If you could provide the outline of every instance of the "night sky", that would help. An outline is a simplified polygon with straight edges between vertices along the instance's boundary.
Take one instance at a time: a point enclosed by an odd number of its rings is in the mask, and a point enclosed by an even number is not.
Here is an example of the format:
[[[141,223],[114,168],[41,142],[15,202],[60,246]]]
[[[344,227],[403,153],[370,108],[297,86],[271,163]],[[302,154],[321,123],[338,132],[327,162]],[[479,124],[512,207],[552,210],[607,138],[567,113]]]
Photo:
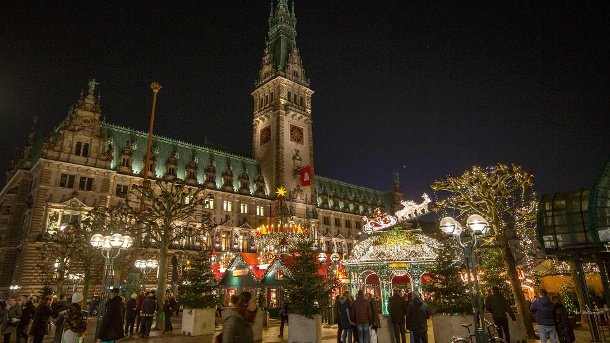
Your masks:
[[[311,79],[316,174],[384,191],[392,190],[394,170],[399,172],[405,198],[418,198],[429,189],[430,182],[448,175],[458,175],[475,164],[483,166],[516,162],[533,171],[538,193],[543,194],[590,187],[610,156],[609,103],[609,6],[607,2],[427,1],[297,0],[297,40],[306,74]],[[102,112],[107,122],[147,132],[152,99],[150,84],[157,80],[163,87],[158,96],[155,134],[197,144],[207,141],[251,154],[254,82],[258,75],[268,30],[270,0],[243,0],[239,1],[203,1],[181,6],[167,2],[48,2],[1,2],[0,12],[0,170],[5,171],[16,147],[23,146],[34,116],[39,116],[39,131],[45,135],[65,118],[70,106],[74,105],[91,77],[100,82]]]

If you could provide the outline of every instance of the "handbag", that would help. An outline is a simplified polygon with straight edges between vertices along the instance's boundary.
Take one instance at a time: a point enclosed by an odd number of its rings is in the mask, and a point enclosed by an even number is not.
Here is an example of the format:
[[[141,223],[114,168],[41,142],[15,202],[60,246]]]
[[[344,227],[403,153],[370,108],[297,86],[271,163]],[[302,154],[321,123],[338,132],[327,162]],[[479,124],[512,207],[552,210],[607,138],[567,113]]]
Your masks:
[[[378,340],[376,330],[369,330],[370,334],[370,342],[373,343],[377,343],[377,338]]]

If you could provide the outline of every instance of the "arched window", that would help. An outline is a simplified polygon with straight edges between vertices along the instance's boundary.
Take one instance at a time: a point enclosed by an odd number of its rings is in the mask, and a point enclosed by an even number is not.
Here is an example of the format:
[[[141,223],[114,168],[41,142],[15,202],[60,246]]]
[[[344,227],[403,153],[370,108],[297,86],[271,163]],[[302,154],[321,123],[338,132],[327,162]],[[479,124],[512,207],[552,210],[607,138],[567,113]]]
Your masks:
[[[82,156],[87,157],[88,157],[89,145],[88,143],[84,143],[83,146],[82,152]]]

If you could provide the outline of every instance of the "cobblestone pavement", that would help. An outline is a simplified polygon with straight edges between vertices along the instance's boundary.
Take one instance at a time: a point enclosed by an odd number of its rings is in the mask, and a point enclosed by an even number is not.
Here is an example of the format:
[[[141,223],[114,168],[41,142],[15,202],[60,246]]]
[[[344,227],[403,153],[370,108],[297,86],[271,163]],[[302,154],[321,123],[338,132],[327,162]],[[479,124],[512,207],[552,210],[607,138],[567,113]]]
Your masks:
[[[119,341],[122,343],[143,343],[149,341],[152,343],[164,341],[162,343],[204,343],[213,342],[214,335],[193,337],[180,335],[181,317],[172,317],[174,331],[168,334],[164,334],[159,330],[152,330],[149,338],[140,338],[139,335],[130,336]],[[285,326],[284,339],[278,338],[279,330],[279,320],[270,319],[269,327],[263,329],[263,343],[285,343],[287,340],[289,327]],[[590,342],[591,335],[587,326],[582,326],[575,329],[576,339],[575,343],[581,343]],[[322,327],[322,343],[336,343],[336,327]],[[89,318],[89,329],[85,337],[84,343],[93,343],[95,330],[96,318]],[[429,343],[435,343],[432,331],[432,324],[430,320],[429,325]],[[44,343],[52,343],[53,335],[47,335],[44,340]],[[539,340],[528,340],[528,343],[533,343],[540,342]],[[220,332],[220,327],[217,327],[215,335]],[[607,338],[610,338],[610,333],[607,333]],[[378,342],[381,343],[393,343],[391,342]],[[15,339],[13,334],[11,341]],[[435,342],[438,343],[449,343],[447,342]]]

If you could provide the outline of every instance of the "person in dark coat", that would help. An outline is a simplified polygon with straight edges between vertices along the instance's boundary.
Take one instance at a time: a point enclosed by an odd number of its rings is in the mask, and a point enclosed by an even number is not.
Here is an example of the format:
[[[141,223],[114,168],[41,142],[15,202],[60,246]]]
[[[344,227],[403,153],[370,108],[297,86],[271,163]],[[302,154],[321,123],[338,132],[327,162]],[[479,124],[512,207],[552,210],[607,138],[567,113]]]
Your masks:
[[[253,343],[253,336],[252,325],[256,316],[256,302],[254,296],[249,292],[245,291],[236,296],[232,296],[231,299],[232,307],[225,310],[223,321],[222,338],[221,343]]]
[[[393,327],[394,331],[395,338],[397,343],[406,343],[406,333],[405,318],[407,310],[406,302],[401,295],[399,289],[395,288],[393,291],[393,295],[389,298],[388,303],[388,310]]]
[[[351,303],[349,299],[349,291],[344,291],[343,296],[339,298],[339,321],[342,328],[342,343],[352,343],[352,326],[356,324],[351,320]]]
[[[279,311],[279,315],[281,320],[279,333],[278,337],[283,338],[284,326],[287,322],[288,324],[288,316],[289,310],[288,305],[289,305],[286,299],[283,299],[281,302]]]
[[[544,289],[539,289],[539,298],[533,302],[530,308],[530,311],[536,314],[536,322],[538,325],[538,330],[541,343],[546,343],[549,337],[552,343],[556,343],[556,334],[554,313],[555,307],[554,305],[547,296],[547,291]]]
[[[174,297],[172,293],[168,292],[167,294],[166,292],[166,298],[163,304],[163,310],[165,318],[164,323],[165,321],[165,328],[163,332],[165,333],[170,332],[174,329],[171,323],[171,319],[172,315],[178,306],[177,302]]]
[[[406,317],[410,319],[408,322],[410,326],[407,328],[413,332],[415,342],[428,343],[428,336],[427,332],[428,330],[427,321],[430,317],[430,316],[427,304],[421,298],[419,292],[413,292],[413,301],[407,308]]]
[[[24,338],[26,343],[28,342],[29,337],[27,331],[29,325],[34,316],[36,308],[27,296],[23,295],[21,298],[21,303],[22,313],[21,320],[17,328],[17,335],[16,342],[19,343],[22,336]]]
[[[135,293],[133,293],[128,301],[127,301],[126,305],[125,326],[124,331],[126,336],[129,335],[133,335],[135,322],[137,315],[137,301],[138,295]]]
[[[117,288],[113,288],[110,292],[110,300],[107,301],[105,305],[105,312],[97,334],[96,341],[97,343],[106,342],[113,342],[124,337],[123,319],[125,315],[125,307],[119,294],[120,290]]]
[[[149,337],[150,332],[154,316],[158,312],[159,308],[158,302],[155,296],[155,292],[150,291],[145,299],[144,299],[140,313],[142,325],[142,337],[145,338]]]
[[[372,312],[373,318],[373,323],[371,329],[375,330],[380,327],[380,315],[379,317],[380,304],[371,293],[368,293],[366,297],[370,304]]]
[[[500,292],[499,287],[495,286],[492,289],[492,294],[485,299],[485,309],[492,314],[492,316],[494,323],[498,328],[498,336],[501,338],[505,338],[507,342],[510,342],[510,337],[507,313],[509,314],[512,320],[516,322],[516,317],[506,299]]]
[[[33,343],[42,343],[44,337],[48,332],[48,324],[49,318],[51,318],[53,314],[53,310],[51,308],[51,304],[54,298],[48,296],[43,299],[41,304],[37,307],[33,317],[33,321],[32,325],[30,329],[29,335],[34,336]]]
[[[363,343],[370,343],[370,327],[373,323],[373,319],[372,310],[369,302],[365,299],[363,290],[358,290],[356,299],[352,305],[352,319],[356,324],[358,335],[358,342]]]
[[[563,305],[561,300],[559,296],[553,296],[551,300],[554,304],[554,314],[555,326],[559,342],[562,343],[571,343],[575,341],[575,337],[571,322],[567,311]]]
[[[142,322],[141,311],[142,305],[147,296],[148,296],[149,292],[144,293],[143,291],[139,296],[137,300],[136,313],[137,314],[136,321],[136,330],[141,333],[144,331],[143,328]]]

